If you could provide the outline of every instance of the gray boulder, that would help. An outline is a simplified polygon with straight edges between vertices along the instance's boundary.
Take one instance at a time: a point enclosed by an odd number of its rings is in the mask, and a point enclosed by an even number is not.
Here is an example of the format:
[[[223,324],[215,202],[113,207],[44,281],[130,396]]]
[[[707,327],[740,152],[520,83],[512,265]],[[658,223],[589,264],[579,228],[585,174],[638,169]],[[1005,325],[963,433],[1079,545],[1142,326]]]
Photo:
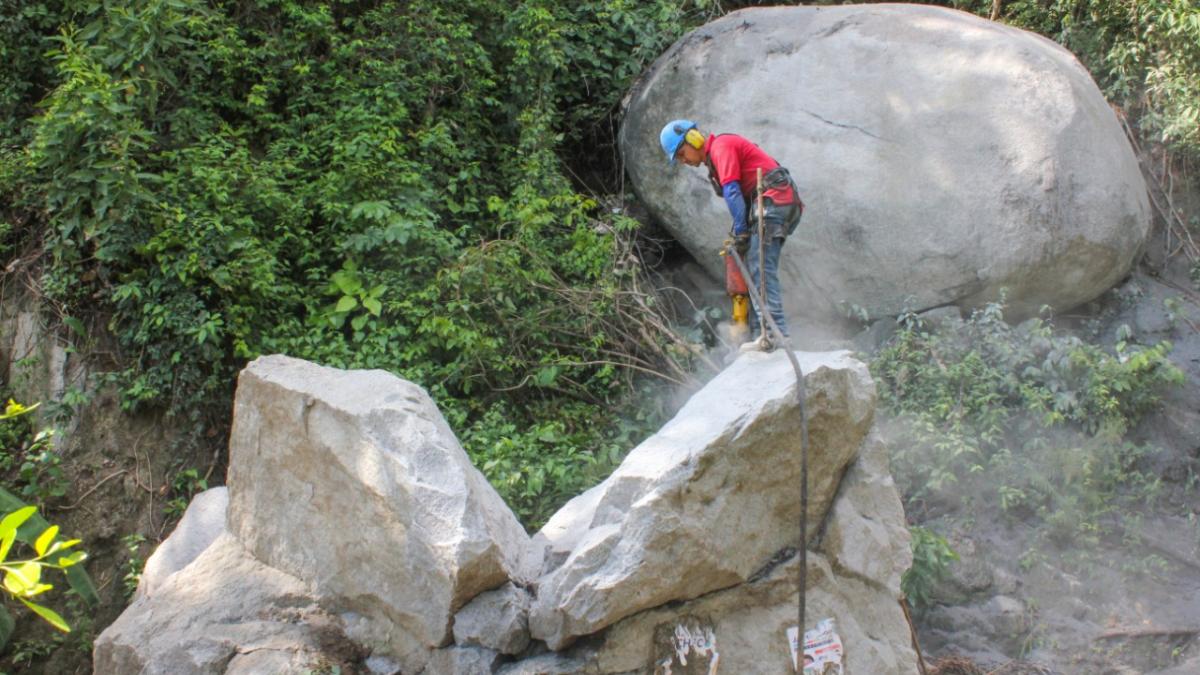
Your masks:
[[[575,671],[607,674],[654,672],[648,656],[654,652],[654,635],[664,627],[669,629],[685,617],[702,617],[711,625],[720,659],[720,672],[745,673],[791,673],[792,669],[786,631],[797,623],[799,559],[794,555],[761,578],[672,607],[649,610],[623,620],[607,630],[594,655],[590,656],[591,669]],[[919,671],[907,623],[898,601],[898,591],[854,576],[839,574],[824,555],[811,552],[808,557],[806,623],[810,630],[820,619],[833,618],[844,647],[845,672],[878,675],[912,675]]]
[[[150,594],[170,576],[192,562],[222,534],[226,533],[226,514],[228,503],[228,489],[222,486],[203,491],[194,496],[183,516],[172,533],[154,552],[147,560],[142,573],[134,596],[135,600],[144,595]]]
[[[496,672],[502,657],[494,650],[473,646],[460,646],[456,645],[434,651],[426,667],[420,675],[491,675]]]
[[[873,432],[864,444],[860,454],[843,479],[838,497],[830,510],[821,547],[838,573],[870,580],[891,592],[893,597],[901,597],[900,585],[901,577],[912,565],[910,538],[900,496],[890,472],[888,453],[877,433]]]
[[[1125,276],[1149,232],[1150,210],[1143,178],[1119,122],[1088,73],[1068,51],[1039,36],[957,11],[923,5],[873,5],[755,8],[733,12],[686,35],[657,60],[628,97],[619,145],[635,189],[653,214],[716,277],[722,272],[716,253],[729,226],[723,202],[713,196],[702,169],[667,166],[657,138],[663,123],[680,116],[696,120],[706,132],[737,132],[758,143],[792,171],[808,204],[802,225],[785,247],[781,272],[789,311],[803,316],[831,316],[841,301],[880,316],[950,304],[971,307],[993,300],[1007,287],[1011,317],[1032,314],[1044,303],[1063,311],[1097,296]]]
[[[256,559],[305,581],[324,604],[346,614],[349,635],[363,643],[382,646],[381,651],[398,656],[406,671],[419,671],[429,650],[449,643],[452,614],[479,593],[502,585],[520,569],[520,556],[529,543],[527,535],[508,507],[472,464],[428,395],[419,387],[382,371],[341,371],[282,356],[268,356],[252,361],[239,377],[230,444],[229,529]]]
[[[800,418],[796,395],[797,380],[783,352],[744,355],[691,398],[671,422],[632,451],[617,470],[600,485],[567,504],[534,539],[547,549],[547,573],[540,577],[530,615],[530,633],[556,650],[637,612],[677,600],[686,600],[745,582],[780,549],[798,545],[800,452]],[[810,440],[810,537],[824,518],[848,464],[854,459],[872,424],[876,391],[865,366],[845,352],[798,354],[805,377]]]
[[[509,582],[502,588],[480,594],[456,614],[453,629],[455,643],[459,645],[477,645],[508,655],[514,655],[524,651],[530,642],[528,623],[530,599],[528,592]]]
[[[231,536],[225,533],[203,551],[197,559],[159,584],[151,594],[140,597],[96,639],[93,657],[94,675],[205,675],[221,673],[300,673],[328,661],[325,645],[348,642],[340,632],[338,620],[320,608],[301,581],[255,561]]]

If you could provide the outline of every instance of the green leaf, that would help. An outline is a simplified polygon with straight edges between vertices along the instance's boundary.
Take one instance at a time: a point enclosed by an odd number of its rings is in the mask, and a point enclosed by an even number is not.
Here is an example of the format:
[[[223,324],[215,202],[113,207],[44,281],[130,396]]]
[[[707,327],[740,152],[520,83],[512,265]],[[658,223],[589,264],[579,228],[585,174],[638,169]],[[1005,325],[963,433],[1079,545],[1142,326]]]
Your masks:
[[[548,366],[538,371],[534,379],[534,384],[539,387],[549,387],[554,383],[557,377],[559,370],[556,366]]]
[[[78,318],[68,316],[63,318],[63,324],[78,336],[81,337],[86,337],[86,330],[82,322]]]
[[[6,573],[3,582],[4,587],[11,593],[18,596],[24,595],[36,586],[41,577],[41,565],[34,562],[27,562],[18,566],[5,568]]]
[[[343,294],[348,296],[357,293],[362,287],[362,282],[355,273],[346,270],[342,270],[332,274],[332,280],[337,287]]]
[[[97,589],[86,571],[79,565],[74,565],[64,571],[70,586],[91,609],[98,606],[100,602]],[[85,554],[75,562],[79,562],[87,558]],[[76,552],[71,555],[78,556],[84,552]]]
[[[71,629],[67,623],[57,613],[50,609],[24,599],[20,598],[21,602],[56,628],[61,631],[69,633]]]
[[[367,297],[362,300],[363,305],[371,315],[379,317],[382,310],[382,306],[381,302],[373,297]]]
[[[346,295],[339,300],[335,308],[335,312],[342,313],[349,312],[359,305],[356,298]]]
[[[84,561],[87,557],[86,552],[80,551],[76,551],[60,557],[54,563],[65,569]]]
[[[52,554],[68,549],[81,543],[81,540],[77,539],[71,539],[73,540],[61,541],[57,541],[53,543],[48,552]]]
[[[41,534],[35,542],[34,547],[39,557],[44,556],[49,549],[51,543],[57,535],[60,528],[56,525],[52,525]]]
[[[7,558],[7,556],[15,540],[16,534],[16,529],[14,528],[8,530],[3,533],[3,537],[0,541],[0,563],[4,562]]]
[[[23,524],[33,516],[37,509],[36,506],[26,506],[6,515],[0,522],[0,537],[7,538],[9,530],[15,531]]]

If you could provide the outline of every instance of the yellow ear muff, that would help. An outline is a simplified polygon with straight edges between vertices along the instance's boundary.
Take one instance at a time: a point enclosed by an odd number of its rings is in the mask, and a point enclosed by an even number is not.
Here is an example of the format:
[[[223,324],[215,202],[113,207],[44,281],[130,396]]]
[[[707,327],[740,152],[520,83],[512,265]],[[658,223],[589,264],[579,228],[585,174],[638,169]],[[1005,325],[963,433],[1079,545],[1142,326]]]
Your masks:
[[[705,139],[702,133],[694,128],[688,130],[685,136],[685,140],[688,144],[697,149],[702,149],[704,145]]]

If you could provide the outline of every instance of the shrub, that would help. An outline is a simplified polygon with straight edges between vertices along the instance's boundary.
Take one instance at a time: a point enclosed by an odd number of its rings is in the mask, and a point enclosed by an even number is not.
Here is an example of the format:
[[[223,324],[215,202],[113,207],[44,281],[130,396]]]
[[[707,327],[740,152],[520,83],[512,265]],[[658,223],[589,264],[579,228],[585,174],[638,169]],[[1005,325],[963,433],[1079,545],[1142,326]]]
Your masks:
[[[951,563],[959,560],[959,556],[951,547],[944,537],[925,527],[914,526],[909,528],[913,558],[913,564],[903,575],[901,581],[901,590],[915,612],[922,613],[931,606],[933,590],[946,578]]]
[[[1035,318],[1015,327],[1003,322],[1002,306],[993,304],[973,314],[969,321],[933,329],[911,316],[870,366],[879,383],[882,406],[892,417],[894,467],[911,511],[965,503],[968,513],[999,513],[1015,521],[1036,522],[1043,536],[1061,540],[1065,526],[1086,537],[1125,533],[1123,522],[1157,495],[1158,481],[1142,469],[1144,459],[1157,450],[1125,440],[1127,430],[1157,402],[1162,390],[1182,381],[1182,373],[1167,359],[1170,343],[1142,346],[1121,340],[1110,352],[1053,329],[1051,322]]]

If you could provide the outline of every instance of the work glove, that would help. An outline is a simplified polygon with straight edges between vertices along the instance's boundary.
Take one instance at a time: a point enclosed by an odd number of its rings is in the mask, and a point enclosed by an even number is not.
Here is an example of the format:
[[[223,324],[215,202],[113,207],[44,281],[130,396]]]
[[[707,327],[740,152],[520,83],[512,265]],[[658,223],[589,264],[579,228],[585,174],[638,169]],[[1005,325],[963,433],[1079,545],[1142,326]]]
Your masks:
[[[740,257],[744,259],[749,249],[750,239],[750,234],[748,233],[734,234],[734,248]]]

